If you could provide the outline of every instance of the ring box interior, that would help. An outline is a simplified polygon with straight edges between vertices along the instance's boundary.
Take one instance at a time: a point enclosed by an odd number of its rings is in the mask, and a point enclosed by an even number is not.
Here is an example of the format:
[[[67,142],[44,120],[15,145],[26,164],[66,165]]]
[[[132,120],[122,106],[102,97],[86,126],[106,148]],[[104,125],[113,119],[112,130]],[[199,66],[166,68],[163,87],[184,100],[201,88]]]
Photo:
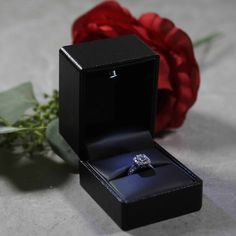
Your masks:
[[[59,93],[59,125],[60,133],[78,155],[80,180],[80,184],[88,193],[122,229],[126,230],[200,210],[202,203],[202,180],[154,141],[154,130],[157,100],[157,83],[159,60],[159,56],[135,35],[127,35],[109,39],[104,39],[62,47],[59,52]],[[149,157],[154,168],[145,168],[129,176],[128,171],[132,165],[134,157],[139,154],[144,154]]]

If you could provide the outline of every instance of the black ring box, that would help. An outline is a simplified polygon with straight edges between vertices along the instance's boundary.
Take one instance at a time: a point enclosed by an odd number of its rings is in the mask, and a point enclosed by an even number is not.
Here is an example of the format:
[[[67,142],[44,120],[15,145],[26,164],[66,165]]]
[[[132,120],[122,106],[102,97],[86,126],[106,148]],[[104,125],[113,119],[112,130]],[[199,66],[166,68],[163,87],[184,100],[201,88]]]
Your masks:
[[[200,210],[202,203],[202,180],[154,141],[154,123],[156,112],[158,67],[159,63],[159,56],[144,43],[141,39],[134,35],[127,35],[109,39],[104,39],[62,47],[59,52],[59,125],[60,133],[78,155],[80,181],[81,185],[89,194],[122,229],[126,230]],[[146,154],[152,161],[155,169],[144,169],[137,173],[127,176],[128,170],[132,163],[133,156],[141,153]]]

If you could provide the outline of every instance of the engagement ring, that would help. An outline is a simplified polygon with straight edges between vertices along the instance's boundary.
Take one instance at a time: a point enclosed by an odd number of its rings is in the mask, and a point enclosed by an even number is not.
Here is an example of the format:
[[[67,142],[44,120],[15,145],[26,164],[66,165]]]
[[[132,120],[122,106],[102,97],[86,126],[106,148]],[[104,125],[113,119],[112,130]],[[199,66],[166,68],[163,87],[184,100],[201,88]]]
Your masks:
[[[131,175],[135,173],[139,170],[145,168],[154,168],[151,163],[151,160],[146,156],[148,155],[143,154],[140,154],[136,155],[133,159],[134,164],[133,162],[133,164],[128,171],[128,175]]]

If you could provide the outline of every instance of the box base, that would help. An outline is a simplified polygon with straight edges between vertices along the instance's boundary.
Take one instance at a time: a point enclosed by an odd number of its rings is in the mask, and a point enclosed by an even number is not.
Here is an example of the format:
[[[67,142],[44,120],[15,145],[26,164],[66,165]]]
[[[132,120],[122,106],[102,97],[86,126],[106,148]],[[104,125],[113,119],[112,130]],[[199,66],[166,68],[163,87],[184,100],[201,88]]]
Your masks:
[[[80,181],[81,185],[88,193],[123,230],[128,230],[156,222],[186,214],[200,210],[202,203],[202,180],[193,173],[161,147],[158,144],[154,145],[184,171],[186,174],[191,176],[194,180],[192,184],[188,186],[184,186],[183,188],[174,189],[148,198],[132,202],[124,202],[117,193],[110,187],[108,183],[95,172],[88,162],[81,161],[79,170],[80,176]]]

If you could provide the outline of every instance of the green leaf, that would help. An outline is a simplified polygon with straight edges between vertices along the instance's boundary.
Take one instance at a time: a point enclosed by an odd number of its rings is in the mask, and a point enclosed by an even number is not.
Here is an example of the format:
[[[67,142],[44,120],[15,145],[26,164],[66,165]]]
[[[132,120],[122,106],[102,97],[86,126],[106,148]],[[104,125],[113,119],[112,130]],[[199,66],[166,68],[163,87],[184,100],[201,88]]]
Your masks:
[[[34,95],[32,85],[29,81],[18,86],[8,90],[0,93],[0,114],[1,120],[4,120],[8,125],[12,125],[13,124],[20,119],[20,117],[24,114],[26,110],[32,107],[38,103]]]
[[[224,35],[220,32],[214,32],[216,33],[212,33],[208,35],[193,42],[193,47],[195,48],[211,43],[215,40]]]
[[[28,129],[27,128],[23,128],[11,127],[1,126],[0,129],[0,134],[4,134],[18,132],[24,130]]]
[[[71,166],[76,169],[78,169],[79,161],[78,157],[76,154],[60,134],[59,131],[59,123],[58,119],[54,119],[56,120],[51,121],[48,126],[46,130],[46,136],[49,144],[54,152]]]
[[[13,133],[22,131],[31,130],[45,129],[45,127],[41,127],[29,128],[25,128],[21,127],[23,128],[8,126],[0,126],[0,135],[2,134]]]

